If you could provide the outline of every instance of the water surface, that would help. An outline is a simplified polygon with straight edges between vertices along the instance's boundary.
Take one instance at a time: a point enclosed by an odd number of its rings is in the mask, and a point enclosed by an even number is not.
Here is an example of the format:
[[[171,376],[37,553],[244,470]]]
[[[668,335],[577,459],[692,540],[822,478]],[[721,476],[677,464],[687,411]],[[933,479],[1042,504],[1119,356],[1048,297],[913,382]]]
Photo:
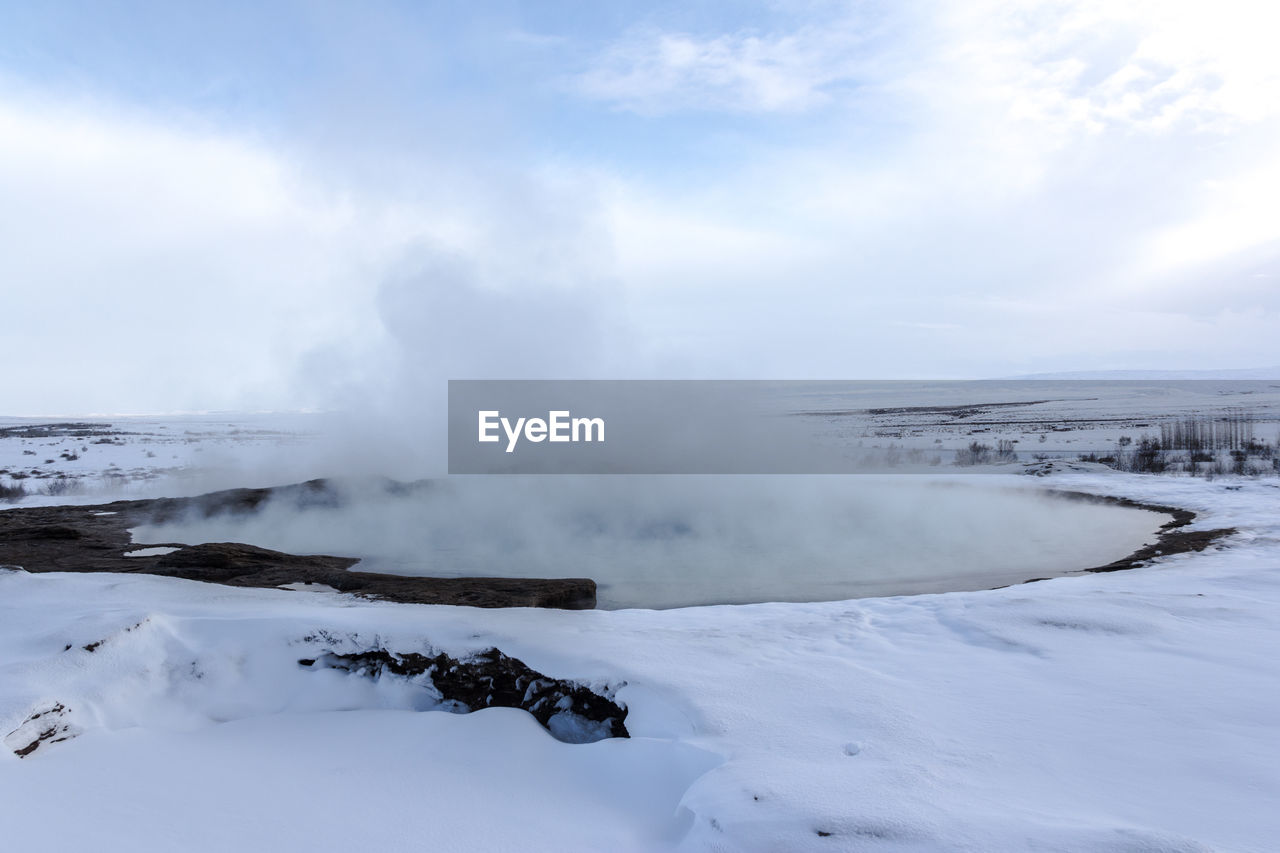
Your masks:
[[[1067,499],[1013,477],[818,477],[639,477],[459,478],[389,494],[383,486],[348,485],[341,506],[302,509],[273,502],[253,516],[190,520],[134,530],[137,543],[237,541],[294,553],[320,553],[362,557],[358,570],[411,575],[594,578],[601,608],[680,606],[771,601],[804,601],[985,588],[1078,571],[1112,562],[1153,541],[1168,516],[1139,509]]]

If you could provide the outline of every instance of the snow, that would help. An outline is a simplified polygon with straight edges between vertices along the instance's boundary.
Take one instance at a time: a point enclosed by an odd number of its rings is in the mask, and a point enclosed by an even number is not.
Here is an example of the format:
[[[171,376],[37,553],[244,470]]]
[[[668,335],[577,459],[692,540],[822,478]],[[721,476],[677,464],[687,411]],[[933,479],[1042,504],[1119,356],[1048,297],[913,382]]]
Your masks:
[[[28,492],[23,504],[91,504],[126,498],[196,494],[221,488],[270,485],[304,480],[313,475],[303,473],[318,431],[329,422],[321,415],[263,413],[259,414],[219,414],[154,417],[93,417],[54,419],[0,417],[0,485],[22,485]]]
[[[295,591],[304,591],[317,592],[336,593],[340,591],[329,585],[312,582],[296,582],[292,583],[279,585],[278,588]]]
[[[0,573],[0,733],[24,743],[34,735],[30,714],[62,704],[66,740],[44,743],[24,758],[0,749],[0,802],[4,802],[6,844],[20,850],[515,850],[1270,851],[1280,835],[1280,545],[1279,481],[1134,476],[1087,467],[1035,479],[1035,484],[1192,508],[1199,528],[1237,527],[1239,532],[1204,553],[1171,556],[1136,571],[1062,578],[995,590],[839,601],[611,611],[492,610],[370,602],[339,594],[233,588],[144,575]],[[608,690],[629,709],[630,739],[561,743],[518,709],[451,715],[413,683],[300,667],[297,661],[329,646],[441,649],[455,655],[495,646],[542,672]]]
[[[158,556],[172,553],[181,549],[174,547],[147,547],[124,552],[123,557],[137,557]]]

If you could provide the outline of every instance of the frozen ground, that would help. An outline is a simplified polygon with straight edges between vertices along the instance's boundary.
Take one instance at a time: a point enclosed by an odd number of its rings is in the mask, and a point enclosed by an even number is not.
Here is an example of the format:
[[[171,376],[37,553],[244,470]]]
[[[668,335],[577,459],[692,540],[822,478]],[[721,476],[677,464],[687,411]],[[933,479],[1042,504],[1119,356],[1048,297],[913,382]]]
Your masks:
[[[26,493],[23,503],[95,503],[122,498],[194,494],[219,488],[270,485],[306,478],[304,459],[315,459],[308,450],[329,421],[322,415],[276,414],[214,414],[155,417],[129,416],[71,418],[0,418],[0,487],[21,487]]]
[[[898,448],[900,470],[950,463],[956,450],[975,440],[992,445],[1003,439],[1012,442],[1023,461],[1036,455],[1073,458],[1082,453],[1107,453],[1125,436],[1136,440],[1146,433],[1159,438],[1159,420],[1248,412],[1257,438],[1274,444],[1280,436],[1280,380],[1134,380],[1111,380],[939,382],[806,383],[785,383],[778,401],[790,412],[801,415],[815,434],[858,450]]]
[[[1280,484],[1273,480],[1197,479],[1130,475],[1095,469],[1050,475],[1039,483],[1192,508],[1199,527],[1236,526],[1241,532],[1206,553],[1174,556],[1140,570],[1055,580],[991,591],[833,602],[609,611],[479,610],[363,602],[329,592],[243,590],[143,576],[0,573],[0,790],[7,845],[23,850],[482,850],[1272,851],[1280,834],[1280,624]],[[321,647],[364,648],[376,645],[403,651],[442,649],[456,655],[494,645],[545,673],[609,690],[629,708],[630,739],[572,745],[555,740],[522,711],[499,709],[458,716],[433,710],[430,694],[416,685],[299,667]],[[23,759],[15,755],[50,728],[54,733]]]

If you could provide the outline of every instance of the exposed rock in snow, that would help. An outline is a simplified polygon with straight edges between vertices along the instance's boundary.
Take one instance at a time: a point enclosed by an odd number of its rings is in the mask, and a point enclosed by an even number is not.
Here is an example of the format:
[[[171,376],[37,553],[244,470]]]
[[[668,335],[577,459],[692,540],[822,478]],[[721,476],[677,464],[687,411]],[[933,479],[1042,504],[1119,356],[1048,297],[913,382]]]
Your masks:
[[[20,758],[28,757],[43,745],[57,743],[68,740],[80,734],[81,730],[70,721],[70,710],[61,703],[55,702],[40,706],[31,712],[19,726],[4,737],[3,743]]]
[[[397,653],[381,648],[345,654],[326,652],[314,659],[301,659],[299,664],[310,667],[340,669],[374,679],[391,676],[420,680],[424,687],[433,691],[442,703],[452,703],[452,710],[467,712],[493,707],[520,708],[526,710],[559,740],[575,743],[593,742],[611,737],[629,737],[624,721],[628,712],[612,700],[577,683],[548,677],[493,647],[458,659],[439,651],[433,655],[415,652]]]

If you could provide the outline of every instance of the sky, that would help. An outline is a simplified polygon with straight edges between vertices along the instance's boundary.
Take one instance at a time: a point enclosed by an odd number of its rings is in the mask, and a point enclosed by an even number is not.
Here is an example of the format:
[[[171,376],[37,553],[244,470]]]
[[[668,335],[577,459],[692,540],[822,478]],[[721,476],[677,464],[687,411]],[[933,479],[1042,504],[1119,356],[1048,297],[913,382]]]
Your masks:
[[[437,394],[447,378],[965,378],[1079,370],[1248,368],[1280,364],[1280,51],[1280,7],[1264,2],[1039,2],[537,3],[321,2],[0,4],[0,309],[5,322],[2,415],[367,408]]]

